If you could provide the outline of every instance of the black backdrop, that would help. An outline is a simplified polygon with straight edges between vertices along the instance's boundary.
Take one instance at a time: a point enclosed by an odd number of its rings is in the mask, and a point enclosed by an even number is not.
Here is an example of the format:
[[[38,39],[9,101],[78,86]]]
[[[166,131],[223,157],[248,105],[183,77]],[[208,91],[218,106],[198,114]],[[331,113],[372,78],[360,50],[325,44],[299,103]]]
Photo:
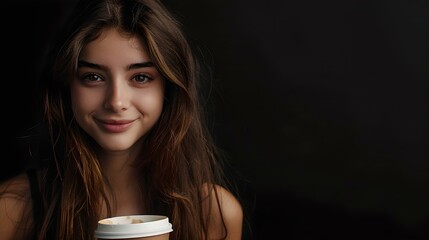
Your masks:
[[[429,178],[428,145],[429,15],[429,1],[392,1],[384,0],[322,1],[190,0],[172,1],[164,1],[180,19],[193,42],[200,46],[207,62],[212,65],[214,79],[207,108],[211,117],[211,125],[217,141],[224,150],[240,184],[253,233],[244,235],[249,239],[429,239]],[[16,174],[22,163],[19,157],[23,148],[18,144],[22,131],[34,124],[37,105],[34,80],[47,43],[61,23],[58,17],[66,14],[71,2],[56,0],[28,1],[17,3],[3,3],[1,9],[2,22],[3,58],[2,125],[6,132],[2,149],[4,155],[1,170],[2,179]]]

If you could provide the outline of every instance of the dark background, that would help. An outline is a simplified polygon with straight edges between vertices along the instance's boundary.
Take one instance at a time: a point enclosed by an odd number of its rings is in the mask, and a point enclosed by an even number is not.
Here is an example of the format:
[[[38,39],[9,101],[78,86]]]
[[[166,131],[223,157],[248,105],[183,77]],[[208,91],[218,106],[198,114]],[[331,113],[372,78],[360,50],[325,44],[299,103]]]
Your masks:
[[[208,64],[212,66],[214,77],[208,108],[216,140],[225,151],[241,190],[252,233],[246,230],[245,239],[429,239],[428,83],[429,77],[429,1],[372,0],[330,1],[308,0],[300,1],[212,0],[164,0],[183,24],[191,40],[200,47]],[[2,125],[6,132],[1,150],[4,155],[1,170],[2,179],[16,174],[22,166],[20,135],[36,121],[36,108],[35,79],[47,43],[55,34],[72,1],[29,1],[1,4],[2,25]]]

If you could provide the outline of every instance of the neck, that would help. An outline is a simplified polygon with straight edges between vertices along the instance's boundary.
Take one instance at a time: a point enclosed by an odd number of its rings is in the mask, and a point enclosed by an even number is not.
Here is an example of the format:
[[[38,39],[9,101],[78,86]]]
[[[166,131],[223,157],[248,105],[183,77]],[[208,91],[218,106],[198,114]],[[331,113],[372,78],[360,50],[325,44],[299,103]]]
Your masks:
[[[141,175],[135,165],[135,160],[137,157],[137,151],[122,151],[120,152],[102,152],[99,156],[100,163],[102,168],[103,174],[109,182],[112,188],[128,186],[132,183],[140,182],[141,178]]]
[[[99,155],[101,167],[102,167],[103,174],[107,179],[109,187],[105,188],[108,194],[113,207],[113,215],[133,214],[142,213],[143,209],[142,189],[143,183],[143,179],[141,171],[134,164],[138,154],[138,150],[133,152],[104,152]]]

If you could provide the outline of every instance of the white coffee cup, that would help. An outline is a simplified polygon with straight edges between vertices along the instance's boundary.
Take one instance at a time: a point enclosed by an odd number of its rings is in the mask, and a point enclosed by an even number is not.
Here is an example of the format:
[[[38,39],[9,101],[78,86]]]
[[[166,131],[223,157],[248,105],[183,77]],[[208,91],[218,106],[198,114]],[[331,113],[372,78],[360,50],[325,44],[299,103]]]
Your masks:
[[[169,240],[169,233],[173,231],[172,225],[169,221],[168,217],[160,215],[129,215],[127,216],[120,216],[109,218],[103,219],[98,222],[97,228],[95,232],[95,237],[99,239],[120,239],[137,238],[141,238],[145,240]]]

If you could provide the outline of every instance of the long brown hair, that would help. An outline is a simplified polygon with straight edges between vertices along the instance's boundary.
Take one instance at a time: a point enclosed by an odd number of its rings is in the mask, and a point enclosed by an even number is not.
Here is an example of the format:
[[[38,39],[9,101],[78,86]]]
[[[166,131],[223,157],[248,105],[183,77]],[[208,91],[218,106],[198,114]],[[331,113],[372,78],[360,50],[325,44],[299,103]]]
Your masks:
[[[147,199],[146,208],[155,213],[161,211],[170,217],[174,230],[170,235],[170,239],[206,239],[209,218],[203,210],[202,201],[213,201],[217,196],[213,183],[226,187],[223,177],[222,166],[218,152],[205,123],[205,119],[199,97],[199,86],[201,75],[201,67],[193,52],[180,25],[160,1],[156,0],[91,0],[82,5],[78,4],[67,28],[71,34],[67,35],[55,55],[55,62],[52,76],[46,79],[44,99],[46,124],[49,128],[53,162],[40,177],[41,181],[48,184],[41,184],[44,207],[44,212],[38,238],[43,240],[52,235],[55,239],[92,239],[103,201],[108,202],[102,186],[104,181],[100,166],[95,153],[98,145],[74,121],[71,109],[68,83],[76,73],[79,54],[85,45],[95,39],[107,28],[116,28],[122,33],[140,38],[146,45],[154,63],[164,79],[166,88],[163,112],[158,122],[146,136],[142,153],[136,163],[145,177],[145,185]],[[216,194],[203,194],[209,192]]]

